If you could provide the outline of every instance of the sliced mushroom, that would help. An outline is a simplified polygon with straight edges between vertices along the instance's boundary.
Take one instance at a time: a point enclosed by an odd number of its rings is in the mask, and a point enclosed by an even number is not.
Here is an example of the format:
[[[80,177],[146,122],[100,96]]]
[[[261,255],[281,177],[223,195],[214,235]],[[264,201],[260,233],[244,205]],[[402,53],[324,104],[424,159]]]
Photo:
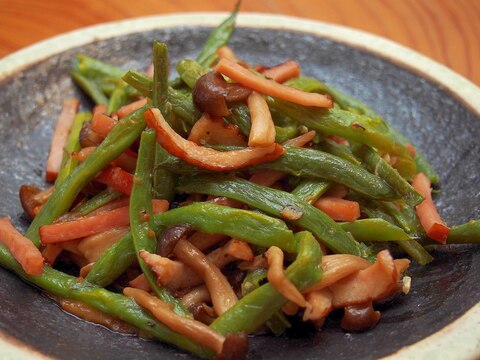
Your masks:
[[[373,309],[372,302],[369,302],[365,304],[346,306],[343,318],[341,324],[341,328],[347,331],[358,332],[366,330],[375,326],[378,322],[381,316],[380,312]]]
[[[158,240],[156,251],[157,254],[166,257],[171,254],[176,244],[181,238],[185,238],[191,234],[192,230],[191,225],[187,224],[182,224],[180,225],[172,226],[164,231]]]
[[[19,190],[19,196],[22,207],[26,214],[31,221],[35,216],[35,208],[40,204],[35,200],[34,196],[42,191],[39,188],[33,185],[22,185]]]
[[[227,83],[221,74],[215,71],[211,71],[198,79],[193,89],[193,100],[198,109],[211,115],[223,117],[230,115],[226,102],[243,101],[248,97],[251,91],[239,84]]]

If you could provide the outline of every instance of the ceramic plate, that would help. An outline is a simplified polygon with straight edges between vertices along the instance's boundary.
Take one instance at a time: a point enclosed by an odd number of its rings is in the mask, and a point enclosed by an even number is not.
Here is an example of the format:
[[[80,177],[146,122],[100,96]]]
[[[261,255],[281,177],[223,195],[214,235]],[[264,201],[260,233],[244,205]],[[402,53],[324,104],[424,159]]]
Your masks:
[[[450,225],[480,218],[480,91],[476,86],[444,67],[414,52],[386,40],[350,29],[288,17],[243,13],[231,44],[240,57],[254,64],[272,65],[293,58],[301,64],[303,73],[321,79],[369,104],[388,119],[423,150],[441,175],[440,192],[436,199],[441,214]],[[226,14],[182,14],[177,15],[144,18],[97,26],[59,36],[20,51],[0,61],[0,178],[1,190],[0,214],[9,214],[17,226],[24,230],[27,226],[17,196],[19,185],[30,183],[43,185],[43,170],[54,122],[66,97],[80,97],[85,108],[91,106],[69,78],[70,60],[80,52],[125,68],[146,69],[150,62],[152,39],[168,42],[172,64],[185,57],[193,58],[214,24],[218,24]],[[262,336],[252,338],[250,358],[357,359],[379,358],[394,353],[397,358],[421,357],[426,358],[474,358],[480,355],[480,313],[478,303],[480,299],[480,246],[450,246],[434,253],[435,262],[423,268],[413,266],[412,292],[382,311],[382,319],[374,330],[359,334],[344,333],[340,328],[337,319],[329,320],[318,334],[293,334],[290,339]],[[0,357],[20,358],[20,353],[70,359],[114,359],[189,357],[167,345],[118,334],[83,321],[61,311],[53,301],[9,272],[0,268],[0,335],[10,346],[0,345]]]

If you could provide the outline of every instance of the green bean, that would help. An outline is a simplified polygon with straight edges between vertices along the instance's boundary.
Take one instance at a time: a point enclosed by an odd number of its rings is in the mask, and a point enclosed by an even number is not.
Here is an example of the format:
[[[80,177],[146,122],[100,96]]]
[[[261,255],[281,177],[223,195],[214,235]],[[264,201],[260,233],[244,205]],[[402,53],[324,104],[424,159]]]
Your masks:
[[[146,75],[142,73],[132,70],[128,70],[121,78],[128,84],[138,91],[141,95],[152,99],[153,95],[153,80]]]
[[[320,145],[320,149],[324,151],[348,161],[353,164],[360,166],[362,162],[358,160],[352,152],[351,148],[346,145],[337,143],[333,141],[325,139]]]
[[[283,156],[274,161],[254,166],[254,168],[258,168],[276,170],[285,172],[295,176],[303,177],[320,178],[342,184],[370,198],[389,200],[397,199],[398,195],[393,190],[386,182],[359,166],[357,166],[341,158],[319,150],[293,147],[285,147],[287,151]]]
[[[155,295],[163,301],[173,306],[173,310],[177,313],[184,316],[190,316],[189,312],[185,310],[180,301],[176,298],[165,288],[157,285],[156,277],[140,256],[140,251],[145,250],[151,253],[155,253],[156,247],[156,243],[155,232],[153,231],[152,188],[152,179],[155,156],[156,135],[154,130],[149,129],[143,132],[141,136],[139,151],[138,155],[134,180],[130,197],[129,208],[131,232],[134,247],[136,252],[137,260],[149,284]],[[146,215],[149,220],[144,220]]]
[[[175,177],[172,172],[160,166],[163,161],[166,151],[157,143],[155,151],[155,164],[153,179],[153,197],[157,199],[164,199],[169,201],[173,200],[175,193],[174,194],[175,182]]]
[[[402,250],[406,253],[420,265],[424,266],[429,263],[434,259],[422,245],[418,241],[411,239],[413,240],[400,241],[398,244]]]
[[[282,127],[278,126],[275,126],[275,132],[276,130],[275,138],[275,142],[278,143],[284,143],[284,142],[297,136],[298,134],[298,127],[294,126],[286,126]]]
[[[387,202],[377,202],[377,206],[384,210],[394,219],[396,223],[404,229],[407,233],[411,234],[415,233],[416,229],[418,228],[415,219],[408,216],[405,212],[400,210],[399,203]]]
[[[100,89],[107,97],[111,97],[113,93],[117,87],[117,84],[113,81],[108,81],[110,80],[104,81],[98,81],[99,80],[96,81],[97,85]]]
[[[234,125],[237,125],[240,130],[242,134],[248,137],[250,133],[251,125],[251,121],[249,111],[247,106],[243,103],[232,104],[234,105],[230,109],[231,113],[232,114],[225,118],[227,122],[228,122]]]
[[[466,223],[452,227],[448,236],[447,241],[448,244],[480,244],[480,220],[472,220]]]
[[[99,259],[94,264],[87,276],[86,280],[91,283],[101,287],[105,287],[109,285],[114,281],[131,266],[136,259],[136,252],[133,245],[131,233],[128,233],[119,241],[103,252]],[[155,229],[159,231],[160,227]]]
[[[305,201],[310,204],[312,204],[330,188],[331,182],[319,179],[306,178],[301,181],[295,188],[292,192],[292,194]]]
[[[169,101],[172,106],[173,112],[185,121],[188,125],[193,126],[200,117],[201,113],[197,110],[193,103],[191,95],[187,96],[176,90],[170,87],[168,91],[169,95]]]
[[[64,153],[61,165],[55,184],[57,186],[66,179],[66,178],[73,170],[78,164],[78,160],[72,157],[72,153],[79,151],[81,148],[79,140],[79,136],[82,128],[83,123],[91,119],[92,115],[91,113],[78,113],[75,117],[64,149]]]
[[[369,205],[373,208],[379,209],[371,215],[379,218],[383,212],[386,212],[388,219],[385,219],[391,223],[395,223],[401,227],[410,237],[418,237],[417,232],[419,228],[418,220],[412,208],[406,204],[398,203],[385,202],[370,200]],[[428,252],[419,242],[413,239],[400,241],[397,242],[398,246],[420,265],[424,265],[432,261],[433,257]],[[362,211],[365,211],[365,206],[361,200],[361,207]]]
[[[176,68],[182,80],[186,84],[192,89],[199,78],[207,73],[208,69],[205,68],[195,61],[186,59],[185,59],[176,64]]]
[[[309,92],[327,93],[331,95],[336,103],[339,104],[342,109],[353,111],[359,114],[367,116],[371,118],[376,118],[384,122],[390,129],[391,133],[395,140],[404,145],[411,142],[384,120],[377,112],[367,105],[356,99],[347,95],[339,90],[335,88],[328,86],[316,79],[301,77],[289,81],[284,84]],[[425,173],[426,176],[433,182],[438,182],[439,176],[419,149],[416,149],[416,154],[414,159],[416,164],[416,171]],[[407,163],[406,166],[411,167]]]
[[[77,55],[74,61],[74,68],[80,72],[84,76],[90,78],[121,78],[125,72],[125,71],[119,68],[96,59],[83,55]]]
[[[433,184],[439,181],[439,176],[438,174],[423,154],[418,148],[415,148],[416,152],[415,159],[417,170],[417,172],[421,172],[425,174],[430,180]]]
[[[166,108],[168,100],[168,81],[169,63],[168,50],[166,44],[159,42],[155,40],[153,44],[153,57],[154,71],[152,91],[152,102],[154,107],[159,108],[163,115],[166,116]]]
[[[413,206],[417,205],[423,201],[424,197],[417,192],[405,179],[373,149],[365,145],[356,147],[354,147],[354,152],[366,165],[370,171],[384,180],[389,184],[406,203]]]
[[[371,203],[365,199],[361,198],[361,202],[358,198],[352,197],[349,194],[346,198],[356,201],[360,202],[360,207],[362,215],[363,214],[369,218],[377,218],[382,219],[392,224],[396,224],[396,222],[390,215],[386,213],[384,209],[380,209],[378,206]]]
[[[336,108],[326,109],[319,108],[305,107],[274,98],[267,97],[267,101],[270,107],[283,112],[290,118],[299,123],[306,126],[310,129],[315,130],[324,135],[337,135],[353,141],[368,145],[386,151],[391,154],[399,156],[405,160],[402,169],[402,176],[409,178],[414,175],[416,171],[415,164],[408,150],[400,143],[393,138],[389,128],[381,119],[376,118],[372,118]]]
[[[180,178],[177,191],[191,193],[204,193],[217,196],[223,196],[243,202],[252,207],[265,212],[273,216],[283,218],[289,222],[312,232],[321,241],[333,251],[337,253],[346,253],[365,257],[369,257],[368,249],[351,238],[342,228],[323,212],[304,201],[289,193],[259,185],[242,179],[225,176],[217,175],[213,176],[192,176]]]
[[[208,357],[210,353],[208,350],[200,346],[183,336],[173,332],[150,315],[138,305],[134,300],[119,294],[113,293],[105,289],[96,287],[85,280],[81,282],[78,278],[66,274],[56,270],[48,266],[44,266],[44,271],[42,275],[38,276],[27,275],[3,245],[0,245],[0,263],[8,269],[14,272],[26,281],[39,287],[50,294],[66,298],[77,300],[89,305],[98,310],[128,323],[139,329],[143,332],[175,346],[202,357]]]
[[[382,219],[363,219],[350,222],[344,222],[340,224],[344,231],[349,232],[357,241],[364,242],[402,241],[411,239],[407,233],[400,228]]]
[[[226,207],[209,203],[194,203],[194,204],[174,209],[164,213],[155,215],[153,219],[153,230],[158,234],[163,228],[179,224],[188,223],[196,230],[211,234],[224,234],[262,247],[277,246],[288,252],[294,253],[298,247],[293,234],[283,221],[255,212]],[[87,277],[88,281],[101,286],[107,286],[125,271],[132,263],[136,257],[131,234],[127,235],[103,253],[99,260],[95,263]]]
[[[228,42],[235,28],[235,22],[239,7],[240,3],[241,2],[237,2],[231,15],[212,31],[208,37],[202,49],[196,58],[196,61],[201,65],[206,67],[210,67],[216,61],[217,57],[216,53],[219,48],[228,44]]]
[[[41,209],[39,213],[34,219],[27,231],[26,236],[33,241],[36,246],[40,246],[39,227],[51,223],[56,219],[63,214],[68,211],[76,197],[85,185],[89,183],[97,173],[115,159],[136,140],[145,127],[144,111],[149,107],[147,105],[123,118],[113,129],[112,129],[104,140],[84,162],[74,169],[70,175],[55,190],[47,202]]]
[[[156,225],[161,225],[167,227],[177,224],[189,223],[196,230],[211,234],[223,234],[249,242],[251,244],[264,247],[276,246],[287,252],[292,253],[296,251],[297,244],[291,231],[287,227],[283,221],[259,213],[246,210],[232,208],[206,203],[194,203],[194,204],[171,210],[165,213],[159,214],[154,216],[154,221]]]
[[[241,288],[242,297],[244,297],[250,293],[254,290],[260,287],[260,283],[266,281],[267,275],[267,269],[260,268],[249,272],[245,277],[242,283]],[[273,314],[271,318],[266,321],[266,325],[274,334],[278,336],[284,333],[286,329],[292,327],[288,320],[282,312],[279,311]]]
[[[79,203],[77,206],[72,209],[72,212],[76,212],[83,216],[88,214],[113,200],[114,200],[122,196],[122,193],[108,189],[107,189],[97,194],[88,200],[84,202]]]
[[[117,85],[112,93],[108,103],[107,112],[109,114],[111,114],[119,109],[124,105],[126,105],[129,101],[125,88],[125,83],[119,83]]]
[[[252,333],[279,311],[288,300],[276,291],[270,283],[261,286],[241,299],[231,308],[212,323],[211,327],[222,334],[233,333],[244,331]],[[322,254],[319,245],[310,232],[300,232],[295,235],[298,240],[299,247],[297,256],[295,260],[286,270],[286,276],[300,291],[312,284],[320,281],[322,276],[321,261]]]
[[[70,73],[70,74],[75,83],[97,104],[108,104],[108,100],[107,98],[94,82],[88,79],[79,73],[74,71]]]
[[[173,111],[190,125],[193,125],[201,115],[199,111],[194,107],[191,97],[186,96],[177,90],[170,87],[168,89],[168,100],[172,106]],[[129,71],[124,75],[123,80],[139,91],[145,97],[152,98],[152,94],[153,81],[145,75],[134,71]]]
[[[153,89],[152,95],[153,101],[153,106],[159,108],[165,118],[170,123],[176,123],[173,118],[173,114],[171,114],[172,107],[168,100],[169,89],[168,82],[169,63],[168,50],[166,44],[155,41],[153,47],[153,54],[154,74],[152,87]],[[161,199],[172,200],[174,195],[174,178],[170,171],[160,167],[158,165],[163,153],[159,144],[156,144],[155,151],[155,165],[153,175],[153,197]]]

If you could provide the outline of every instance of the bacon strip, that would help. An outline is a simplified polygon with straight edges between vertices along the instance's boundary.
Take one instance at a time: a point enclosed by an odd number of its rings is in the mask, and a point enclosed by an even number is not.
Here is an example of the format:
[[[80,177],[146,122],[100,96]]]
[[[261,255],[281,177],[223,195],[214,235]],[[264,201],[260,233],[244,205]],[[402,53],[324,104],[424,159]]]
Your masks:
[[[300,74],[300,67],[296,61],[292,60],[287,60],[289,61],[284,62],[273,67],[267,69],[262,72],[267,77],[279,83],[282,83],[292,78],[298,77]]]
[[[425,198],[420,204],[416,206],[416,211],[420,221],[427,234],[428,237],[442,244],[445,244],[450,230],[440,216],[431,197],[431,183],[427,176],[422,173],[418,173],[413,177],[412,186]]]
[[[79,103],[78,99],[69,99],[64,101],[62,109],[57,121],[51,144],[46,166],[46,181],[53,182],[57,178],[62,162],[64,150],[71,127],[78,109]]]
[[[223,58],[216,66],[216,70],[233,80],[243,85],[261,93],[302,105],[327,108],[331,108],[333,105],[333,101],[324,95],[313,93],[309,93],[287,86],[278,83],[274,81],[259,76],[230,60]]]

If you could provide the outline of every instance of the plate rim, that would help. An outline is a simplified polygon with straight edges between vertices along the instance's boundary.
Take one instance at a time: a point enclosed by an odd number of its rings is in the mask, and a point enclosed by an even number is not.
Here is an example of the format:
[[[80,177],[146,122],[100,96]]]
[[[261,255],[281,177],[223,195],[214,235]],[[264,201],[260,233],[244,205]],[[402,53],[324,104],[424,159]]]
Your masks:
[[[295,31],[329,39],[372,54],[402,67],[434,83],[451,94],[454,98],[480,117],[480,87],[449,68],[409,48],[379,36],[343,26],[318,21],[283,15],[248,12],[238,14],[237,27]],[[0,59],[0,85],[9,77],[49,57],[70,49],[97,41],[138,32],[164,28],[202,26],[215,26],[227,16],[227,12],[187,12],[170,14],[147,16],[93,25],[61,34],[26,47]],[[425,338],[406,346],[383,358],[393,360],[407,359],[413,357],[442,357],[454,354],[456,359],[472,359],[480,357],[480,331],[471,331],[480,320],[480,302],[454,321],[438,331]],[[37,358],[44,355],[18,340],[12,338],[0,331],[0,355],[8,357],[13,349],[24,351],[21,358]]]

